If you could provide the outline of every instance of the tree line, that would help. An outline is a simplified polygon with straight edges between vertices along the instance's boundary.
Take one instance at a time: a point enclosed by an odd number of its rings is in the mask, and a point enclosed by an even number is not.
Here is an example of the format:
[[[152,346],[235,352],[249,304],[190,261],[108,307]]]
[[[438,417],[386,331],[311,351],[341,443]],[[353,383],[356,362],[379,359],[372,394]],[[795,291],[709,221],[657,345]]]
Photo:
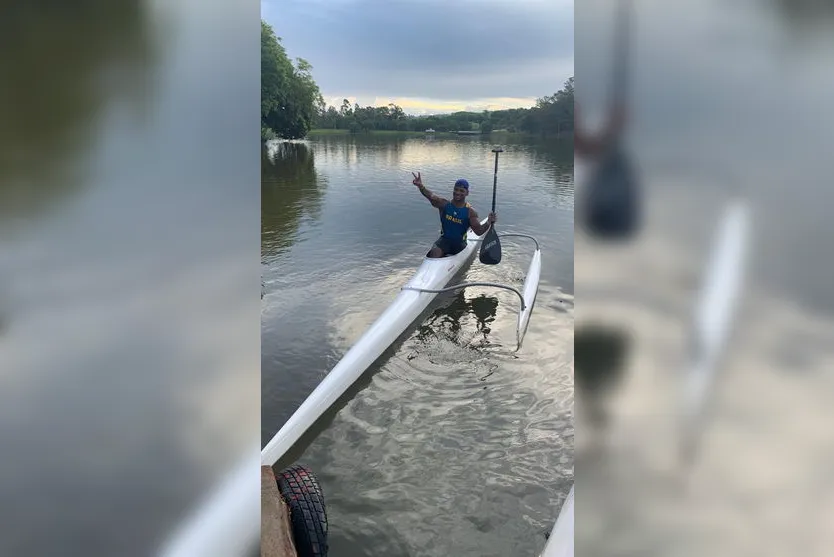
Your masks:
[[[486,134],[499,130],[545,136],[555,136],[572,133],[574,117],[574,77],[569,78],[562,89],[552,95],[539,98],[533,107],[479,112],[461,111],[450,114],[423,116],[408,115],[396,104],[361,107],[358,103],[352,104],[345,98],[339,106],[327,106],[311,73],[312,67],[305,59],[297,58],[294,64],[288,57],[280,39],[269,25],[262,20],[261,54],[262,92],[262,140],[277,137],[288,139],[304,138],[312,128],[348,130],[353,133],[377,131],[423,131],[430,129],[441,132],[477,131]]]
[[[563,89],[552,95],[538,98],[534,107],[477,112],[461,111],[449,114],[414,116],[405,114],[402,108],[393,103],[386,106],[370,106],[362,107],[357,103],[352,105],[346,98],[340,106],[320,106],[316,112],[313,122],[314,129],[345,129],[355,133],[379,130],[396,131],[423,131],[430,129],[438,132],[478,131],[485,133],[501,130],[547,136],[571,133],[573,129],[574,78],[570,77]]]

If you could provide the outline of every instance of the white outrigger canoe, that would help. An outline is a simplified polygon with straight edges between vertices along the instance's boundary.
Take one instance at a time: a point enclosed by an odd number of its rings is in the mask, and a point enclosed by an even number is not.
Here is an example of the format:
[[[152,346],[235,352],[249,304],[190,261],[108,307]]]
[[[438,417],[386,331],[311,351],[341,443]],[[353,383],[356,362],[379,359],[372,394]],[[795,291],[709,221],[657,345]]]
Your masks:
[[[538,557],[573,557],[574,553],[574,486],[571,486],[570,491],[561,508],[559,515],[549,536],[544,549]]]
[[[305,432],[323,415],[406,330],[426,309],[438,294],[473,286],[501,288],[514,292],[520,300],[516,339],[518,351],[521,346],[530,318],[538,289],[541,267],[541,250],[535,237],[523,234],[497,234],[498,237],[522,237],[530,239],[535,243],[535,250],[521,291],[511,286],[486,282],[463,283],[449,286],[450,281],[470,264],[480,244],[488,237],[498,243],[494,229],[491,227],[480,236],[469,237],[465,248],[458,254],[437,258],[429,258],[427,253],[414,275],[389,306],[349,350],[262,450],[262,465],[272,466],[294,446]],[[498,156],[504,149],[496,148],[491,151],[495,154],[492,211],[495,211],[498,166]],[[492,264],[500,262],[500,250]],[[484,261],[490,261],[494,255],[489,255]],[[482,219],[481,224],[487,223],[487,219]]]
[[[491,228],[481,236],[469,238],[463,251],[455,255],[441,258],[424,257],[422,264],[389,306],[350,349],[260,452],[261,466],[274,466],[299,440],[308,430],[382,355],[426,309],[438,294],[475,286],[500,288],[514,292],[520,301],[516,338],[518,351],[525,336],[537,294],[541,270],[541,252],[537,239],[525,234],[498,234],[499,237],[521,237],[531,239],[536,245],[521,291],[511,286],[486,282],[460,283],[449,287],[449,282],[470,264],[484,238],[490,233]],[[260,486],[249,459],[245,459],[223,484],[178,530],[161,550],[163,557],[189,557],[196,554],[205,557],[225,557],[248,554],[257,543],[259,509],[257,502]],[[497,158],[502,149],[496,149],[495,173],[497,182]],[[495,207],[495,182],[493,188],[493,212]]]
[[[517,326],[517,349],[521,347],[537,294],[541,268],[541,250],[535,238],[522,234],[499,234],[500,237],[523,237],[531,239],[537,244],[521,291],[511,286],[485,282],[464,283],[448,286],[450,281],[471,262],[484,236],[470,237],[463,251],[453,256],[438,258],[426,257],[412,278],[402,289],[390,305],[350,349],[262,450],[262,465],[274,465],[301,437],[363,374],[406,330],[426,309],[438,294],[473,286],[494,287],[512,291],[519,297],[520,303]]]
[[[425,258],[415,274],[389,306],[345,355],[262,450],[260,456],[261,466],[273,466],[347,389],[361,376],[431,303],[439,293],[475,286],[495,287],[513,291],[522,302],[517,325],[517,349],[521,347],[536,298],[541,269],[541,252],[537,240],[530,235],[506,233],[498,237],[521,237],[533,240],[536,246],[522,289],[493,283],[475,282],[446,286],[475,256],[483,236],[470,238],[465,249],[457,255],[441,258]],[[246,556],[258,542],[260,508],[257,503],[260,491],[259,476],[254,474],[253,456],[243,461],[223,483],[175,533],[159,552],[163,557],[189,557],[196,554],[205,557]],[[568,524],[561,517],[550,540],[567,540],[563,525]],[[572,536],[572,495],[569,515],[564,506],[561,515],[570,517],[570,530]],[[561,547],[563,542],[549,541],[548,547]],[[561,553],[544,553],[546,557]]]

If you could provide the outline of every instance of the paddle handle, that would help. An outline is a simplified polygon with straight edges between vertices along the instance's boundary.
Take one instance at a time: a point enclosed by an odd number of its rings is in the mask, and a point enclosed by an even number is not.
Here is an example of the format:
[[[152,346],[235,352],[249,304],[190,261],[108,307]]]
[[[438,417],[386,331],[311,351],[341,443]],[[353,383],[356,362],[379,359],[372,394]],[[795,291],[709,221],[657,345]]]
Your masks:
[[[494,172],[493,196],[492,199],[492,207],[491,212],[495,213],[496,203],[497,183],[498,165],[498,161],[499,153],[503,152],[503,149],[497,148],[492,150],[493,153],[495,153]]]

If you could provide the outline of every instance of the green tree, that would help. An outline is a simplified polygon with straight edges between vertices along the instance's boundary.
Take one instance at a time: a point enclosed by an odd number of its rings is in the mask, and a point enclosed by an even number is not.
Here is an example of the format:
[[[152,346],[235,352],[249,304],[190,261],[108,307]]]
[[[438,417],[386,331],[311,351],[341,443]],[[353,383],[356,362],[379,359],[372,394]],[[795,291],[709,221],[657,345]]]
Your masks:
[[[262,91],[261,98],[262,138],[266,139],[273,134],[286,139],[294,139],[303,138],[310,131],[314,118],[324,109],[324,102],[319,89],[312,75],[312,67],[305,59],[297,58],[295,66],[289,59],[280,38],[276,36],[271,26],[262,20],[261,49],[261,73]]]
[[[565,83],[563,89],[549,96],[545,96],[537,99],[535,107],[529,110],[524,116],[521,121],[520,129],[528,133],[545,136],[559,135],[565,132],[572,132],[574,116],[574,78],[570,77]]]
[[[352,108],[348,99],[343,99],[343,101],[340,110],[340,114],[343,118],[347,118],[353,116],[353,112]]]

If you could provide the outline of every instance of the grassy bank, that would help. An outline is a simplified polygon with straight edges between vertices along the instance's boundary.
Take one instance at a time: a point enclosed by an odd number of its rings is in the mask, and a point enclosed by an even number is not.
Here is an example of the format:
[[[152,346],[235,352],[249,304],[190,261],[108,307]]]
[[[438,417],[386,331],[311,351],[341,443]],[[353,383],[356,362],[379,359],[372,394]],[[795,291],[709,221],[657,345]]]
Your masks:
[[[357,132],[357,135],[379,135],[402,136],[420,136],[427,135],[422,131],[408,131],[386,130],[369,130],[371,131]],[[307,136],[336,135],[349,135],[351,134],[350,130],[344,129],[311,129]],[[454,135],[450,133],[442,133],[438,132],[434,135]]]

